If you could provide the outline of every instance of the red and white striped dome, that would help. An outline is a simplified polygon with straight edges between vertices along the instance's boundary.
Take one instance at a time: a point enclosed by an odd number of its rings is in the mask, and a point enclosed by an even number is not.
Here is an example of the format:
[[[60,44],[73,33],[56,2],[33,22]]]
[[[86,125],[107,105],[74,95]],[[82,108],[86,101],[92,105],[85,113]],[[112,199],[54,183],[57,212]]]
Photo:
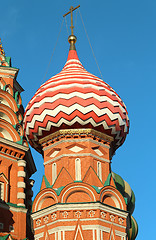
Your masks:
[[[40,87],[26,108],[24,122],[24,131],[32,147],[39,151],[41,150],[38,140],[43,137],[48,135],[61,129],[90,128],[100,131],[114,137],[115,150],[124,142],[129,129],[129,121],[126,108],[123,102],[114,90],[102,80],[85,70],[78,58],[76,50],[70,50],[66,64],[60,73],[51,78]]]

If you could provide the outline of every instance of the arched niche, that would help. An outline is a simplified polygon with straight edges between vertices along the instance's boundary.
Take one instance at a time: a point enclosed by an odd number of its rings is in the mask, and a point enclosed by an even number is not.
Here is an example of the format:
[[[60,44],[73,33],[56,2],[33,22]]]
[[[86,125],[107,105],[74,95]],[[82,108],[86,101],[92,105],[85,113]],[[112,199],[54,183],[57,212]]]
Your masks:
[[[82,185],[78,185],[76,186],[70,186],[69,188],[69,186],[65,189],[64,190],[61,194],[61,202],[64,203],[68,203],[85,202],[92,202],[96,201],[95,195],[91,188],[90,187],[86,185],[87,186]]]
[[[101,202],[108,205],[122,210],[126,210],[126,204],[123,197],[118,190],[110,186],[109,187],[105,187],[102,191],[100,195],[100,202]]]
[[[53,205],[57,203],[58,201],[56,194],[52,189],[45,189],[40,192],[39,193],[36,197],[33,204],[33,212],[36,212],[37,211]]]

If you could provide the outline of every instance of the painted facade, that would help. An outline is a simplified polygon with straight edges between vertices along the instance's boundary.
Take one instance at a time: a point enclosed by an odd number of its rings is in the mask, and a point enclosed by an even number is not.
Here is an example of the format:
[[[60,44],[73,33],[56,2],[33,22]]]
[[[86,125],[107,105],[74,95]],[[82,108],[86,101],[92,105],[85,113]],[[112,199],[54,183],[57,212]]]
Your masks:
[[[87,239],[98,240],[120,240],[135,239],[137,232],[137,225],[132,215],[135,205],[135,196],[128,183],[119,176],[111,171],[111,160],[117,148],[122,145],[129,130],[129,120],[127,111],[123,102],[116,92],[107,84],[102,80],[86,71],[79,60],[75,47],[76,36],[69,36],[70,49],[67,61],[62,71],[50,79],[41,86],[28,104],[25,112],[24,123],[24,131],[28,141],[35,149],[43,155],[45,172],[42,181],[41,188],[33,203],[32,210],[32,215],[34,230],[34,236],[36,240],[50,239],[53,240],[83,240]]]
[[[24,111],[20,94],[23,90],[16,79],[19,70],[11,65],[11,57],[6,57],[1,42],[0,44],[0,239],[26,239],[27,236],[33,237],[31,227],[30,215],[31,209],[33,191],[32,193],[33,180],[30,179],[31,175],[36,171],[35,165],[27,142],[24,138],[24,133],[22,128]]]

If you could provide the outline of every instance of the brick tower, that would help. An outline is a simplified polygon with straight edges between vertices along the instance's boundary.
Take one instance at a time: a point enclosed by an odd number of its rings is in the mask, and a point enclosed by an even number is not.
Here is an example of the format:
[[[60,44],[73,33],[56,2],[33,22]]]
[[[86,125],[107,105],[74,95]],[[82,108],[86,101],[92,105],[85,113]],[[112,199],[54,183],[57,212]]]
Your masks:
[[[35,239],[40,240],[46,239],[50,240],[84,240],[88,239],[93,240],[134,240],[137,234],[137,225],[132,215],[135,203],[135,196],[128,183],[119,176],[111,171],[111,159],[117,148],[122,145],[129,130],[129,121],[125,105],[115,91],[107,84],[102,80],[85,70],[78,57],[75,46],[76,38],[73,34],[68,37],[70,45],[69,55],[66,63],[61,72],[51,78],[40,87],[29,103],[26,109],[24,121],[24,130],[30,145],[43,155],[45,171],[40,190],[33,203],[32,212]]]
[[[11,66],[11,57],[6,57],[1,42],[0,43],[0,239],[24,239],[29,236],[31,240],[32,236],[30,222],[30,218],[32,191],[33,180],[29,179],[36,170],[33,159],[30,152],[27,141],[23,137],[23,131],[22,127],[24,111],[20,94],[23,90],[22,88],[16,80],[17,76],[19,70]]]

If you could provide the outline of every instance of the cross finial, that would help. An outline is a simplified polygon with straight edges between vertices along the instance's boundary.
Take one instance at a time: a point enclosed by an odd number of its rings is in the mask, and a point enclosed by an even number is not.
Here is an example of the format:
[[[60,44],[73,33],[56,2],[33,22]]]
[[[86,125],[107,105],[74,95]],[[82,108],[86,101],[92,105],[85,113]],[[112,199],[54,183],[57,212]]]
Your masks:
[[[73,8],[73,6],[70,7],[70,11],[63,15],[63,17],[68,16],[66,15],[71,14],[71,28],[70,26],[71,30],[71,35],[74,35],[73,28],[74,30],[73,21],[73,11],[80,7],[80,5],[76,6],[78,7]]]

